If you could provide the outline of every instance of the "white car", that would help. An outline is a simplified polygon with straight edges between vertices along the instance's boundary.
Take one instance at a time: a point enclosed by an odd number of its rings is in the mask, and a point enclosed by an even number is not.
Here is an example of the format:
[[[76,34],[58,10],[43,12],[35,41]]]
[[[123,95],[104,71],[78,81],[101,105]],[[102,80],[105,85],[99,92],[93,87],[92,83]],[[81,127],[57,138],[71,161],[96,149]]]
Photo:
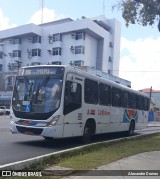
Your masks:
[[[1,115],[5,114],[9,115],[10,113],[10,109],[8,109],[4,106],[0,106],[0,113]]]

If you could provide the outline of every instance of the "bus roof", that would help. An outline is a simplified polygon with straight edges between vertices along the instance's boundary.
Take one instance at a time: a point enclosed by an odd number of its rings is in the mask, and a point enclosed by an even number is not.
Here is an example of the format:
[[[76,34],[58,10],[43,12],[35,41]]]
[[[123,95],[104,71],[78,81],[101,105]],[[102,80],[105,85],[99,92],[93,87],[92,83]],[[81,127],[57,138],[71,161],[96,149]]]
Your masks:
[[[116,87],[129,92],[133,92],[138,95],[142,95],[146,97],[149,97],[149,95],[144,93],[140,91],[135,90],[131,88],[116,82],[106,78],[102,77],[99,76],[88,72],[84,70],[79,68],[79,67],[64,65],[38,65],[34,66],[29,66],[21,67],[20,69],[34,68],[45,67],[64,67],[68,73],[68,71],[73,72],[77,73],[76,74],[81,76],[84,77],[104,83],[113,87]]]

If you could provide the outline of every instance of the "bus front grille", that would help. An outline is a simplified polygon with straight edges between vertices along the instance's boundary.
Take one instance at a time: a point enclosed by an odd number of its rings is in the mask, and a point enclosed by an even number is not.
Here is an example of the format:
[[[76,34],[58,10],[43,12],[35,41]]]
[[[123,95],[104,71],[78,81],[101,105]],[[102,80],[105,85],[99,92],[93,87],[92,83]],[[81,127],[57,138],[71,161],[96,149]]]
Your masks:
[[[39,128],[41,129],[35,128],[29,128],[18,126],[16,126],[17,130],[21,133],[31,135],[40,135],[42,133],[43,129]]]

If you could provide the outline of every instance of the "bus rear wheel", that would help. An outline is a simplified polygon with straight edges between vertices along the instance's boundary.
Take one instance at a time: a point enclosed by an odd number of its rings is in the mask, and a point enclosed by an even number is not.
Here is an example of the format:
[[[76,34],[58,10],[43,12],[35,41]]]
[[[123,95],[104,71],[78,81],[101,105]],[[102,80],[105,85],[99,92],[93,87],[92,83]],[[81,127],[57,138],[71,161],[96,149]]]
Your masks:
[[[131,136],[134,134],[135,126],[135,122],[133,121],[131,121],[128,133],[130,137]]]

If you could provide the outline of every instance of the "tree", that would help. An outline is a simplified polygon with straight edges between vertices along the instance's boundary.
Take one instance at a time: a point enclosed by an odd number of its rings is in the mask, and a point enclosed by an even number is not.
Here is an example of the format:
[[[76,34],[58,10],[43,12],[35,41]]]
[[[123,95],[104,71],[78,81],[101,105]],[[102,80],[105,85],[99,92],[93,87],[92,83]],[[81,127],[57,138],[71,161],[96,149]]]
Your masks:
[[[154,23],[158,22],[158,29],[160,32],[160,0],[122,0],[118,2],[113,6],[113,10],[116,7],[122,11],[122,16],[125,20],[127,28],[131,22],[132,25],[133,24],[137,23],[144,26],[156,24]]]

